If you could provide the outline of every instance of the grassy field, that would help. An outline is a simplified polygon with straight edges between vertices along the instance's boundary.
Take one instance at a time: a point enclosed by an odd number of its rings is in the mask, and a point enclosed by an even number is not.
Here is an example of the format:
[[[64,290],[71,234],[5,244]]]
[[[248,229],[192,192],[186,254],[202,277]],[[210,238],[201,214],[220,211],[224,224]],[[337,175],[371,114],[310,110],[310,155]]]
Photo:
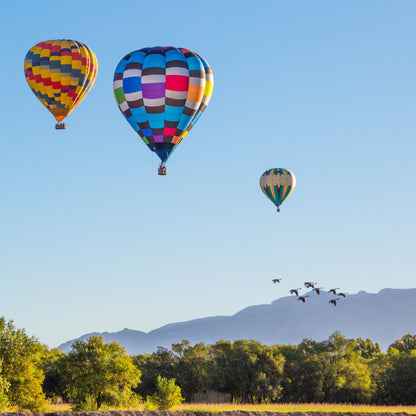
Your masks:
[[[241,410],[246,411],[293,412],[349,412],[372,413],[382,413],[389,412],[394,413],[405,412],[409,414],[416,415],[416,406],[378,406],[362,405],[340,404],[259,404],[254,405],[248,404],[234,404],[230,403],[216,404],[193,403],[191,404],[182,404],[173,410],[187,412],[200,411],[216,413],[216,412]],[[65,404],[60,405],[49,405],[46,412],[70,412],[70,406]],[[144,410],[140,408],[129,410]]]
[[[361,405],[339,404],[262,404],[253,405],[247,404],[239,404],[226,403],[222,404],[185,404],[180,406],[177,410],[190,411],[206,411],[213,412],[238,410],[251,411],[294,412],[360,412],[373,413],[390,412],[394,413],[401,412],[406,412],[410,414],[416,414],[416,406],[377,406]]]

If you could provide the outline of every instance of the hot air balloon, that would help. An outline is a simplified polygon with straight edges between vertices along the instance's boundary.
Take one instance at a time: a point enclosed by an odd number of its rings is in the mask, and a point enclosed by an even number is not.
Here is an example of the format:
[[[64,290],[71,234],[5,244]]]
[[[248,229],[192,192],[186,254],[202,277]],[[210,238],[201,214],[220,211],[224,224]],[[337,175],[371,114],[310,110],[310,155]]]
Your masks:
[[[116,100],[121,111],[131,126],[153,152],[162,160],[158,171],[159,175],[166,175],[166,162],[176,147],[188,133],[204,111],[211,97],[213,88],[213,74],[206,61],[197,54],[187,49],[171,47],[147,47],[128,54],[120,61],[115,70],[113,88]]]
[[[280,168],[274,168],[266,171],[261,175],[260,180],[260,186],[265,195],[276,205],[278,213],[280,211],[280,206],[283,202],[293,191],[296,185],[296,179],[293,173],[288,170]]]
[[[37,44],[30,49],[26,55],[24,65],[26,80],[35,95],[52,114],[57,122],[55,129],[66,129],[63,121],[83,99],[95,82],[98,66],[96,57],[88,46],[78,41],[61,39],[44,41]]]

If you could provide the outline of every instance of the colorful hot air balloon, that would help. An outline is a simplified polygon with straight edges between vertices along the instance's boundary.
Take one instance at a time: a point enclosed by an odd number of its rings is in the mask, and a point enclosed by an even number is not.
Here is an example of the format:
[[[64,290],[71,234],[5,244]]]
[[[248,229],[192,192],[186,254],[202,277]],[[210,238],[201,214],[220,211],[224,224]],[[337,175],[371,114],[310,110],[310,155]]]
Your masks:
[[[296,179],[293,173],[288,170],[280,168],[273,168],[275,169],[270,169],[263,173],[260,178],[260,186],[265,195],[276,205],[278,212],[280,212],[280,206],[283,202],[293,191],[296,185]]]
[[[159,175],[166,175],[166,162],[173,151],[197,121],[205,109],[211,97],[213,88],[213,74],[206,61],[195,53],[184,48],[166,47],[147,47],[128,54],[120,61],[115,71],[113,89],[116,100],[121,111],[131,126],[139,135],[150,149],[156,153],[162,162],[159,169]]]
[[[30,49],[26,55],[24,63],[24,69],[27,82],[35,95],[57,120],[56,129],[65,129],[65,124],[61,121],[70,114],[73,110],[83,99],[95,82],[98,66],[96,57],[90,48],[81,42],[70,40],[48,40],[37,44]]]

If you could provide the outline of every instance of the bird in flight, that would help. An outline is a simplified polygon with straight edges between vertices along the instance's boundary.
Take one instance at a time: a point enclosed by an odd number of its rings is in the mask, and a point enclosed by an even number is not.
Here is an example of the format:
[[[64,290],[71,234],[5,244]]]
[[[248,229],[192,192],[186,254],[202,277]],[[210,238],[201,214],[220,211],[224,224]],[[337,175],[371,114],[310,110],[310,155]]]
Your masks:
[[[338,296],[341,296],[345,298],[348,293],[346,292],[340,292],[339,291]]]
[[[283,279],[279,278],[279,279],[276,278],[272,280],[274,284],[275,283],[281,283],[279,282]]]
[[[340,288],[334,288],[332,289],[331,289],[327,292],[330,293],[334,293],[332,294],[336,295],[336,290]]]
[[[324,288],[320,287],[318,288],[313,288],[312,290],[316,292],[318,296],[319,294],[320,296],[320,290]]]
[[[302,301],[304,304],[307,296],[308,297],[310,296],[308,295],[302,295],[304,296],[300,296],[296,299],[299,301]]]
[[[316,282],[304,282],[305,287],[308,288],[314,288],[314,286],[318,283]]]
[[[340,300],[340,298],[334,298],[336,299],[332,299],[327,303],[332,304],[335,306],[336,306],[338,300]]]
[[[298,289],[291,289],[290,292],[291,295],[296,294],[296,296],[299,296],[299,292],[298,291],[302,289],[300,288],[296,288]]]

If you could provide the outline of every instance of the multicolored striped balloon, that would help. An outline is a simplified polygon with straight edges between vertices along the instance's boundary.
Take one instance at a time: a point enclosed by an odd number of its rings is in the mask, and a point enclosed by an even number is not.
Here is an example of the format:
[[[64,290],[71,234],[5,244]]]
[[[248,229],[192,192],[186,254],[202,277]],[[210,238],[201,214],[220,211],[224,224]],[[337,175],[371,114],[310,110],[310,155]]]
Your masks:
[[[73,111],[92,87],[96,78],[98,66],[96,57],[90,48],[81,42],[70,40],[47,40],[39,43],[32,47],[26,55],[24,63],[24,70],[27,82],[35,95],[52,114],[59,123]],[[57,129],[64,124],[57,124]]]
[[[280,168],[273,168],[275,169],[270,169],[263,173],[260,178],[260,186],[265,195],[276,205],[278,212],[280,212],[280,206],[283,202],[293,191],[296,185],[296,179],[293,173],[288,170]]]
[[[113,89],[116,100],[121,111],[131,126],[139,135],[150,149],[158,155],[162,162],[159,174],[166,174],[165,163],[175,148],[187,134],[203,113],[211,98],[213,87],[213,74],[206,61],[197,54],[184,48],[166,47],[147,47],[127,54],[120,62],[115,69]]]

